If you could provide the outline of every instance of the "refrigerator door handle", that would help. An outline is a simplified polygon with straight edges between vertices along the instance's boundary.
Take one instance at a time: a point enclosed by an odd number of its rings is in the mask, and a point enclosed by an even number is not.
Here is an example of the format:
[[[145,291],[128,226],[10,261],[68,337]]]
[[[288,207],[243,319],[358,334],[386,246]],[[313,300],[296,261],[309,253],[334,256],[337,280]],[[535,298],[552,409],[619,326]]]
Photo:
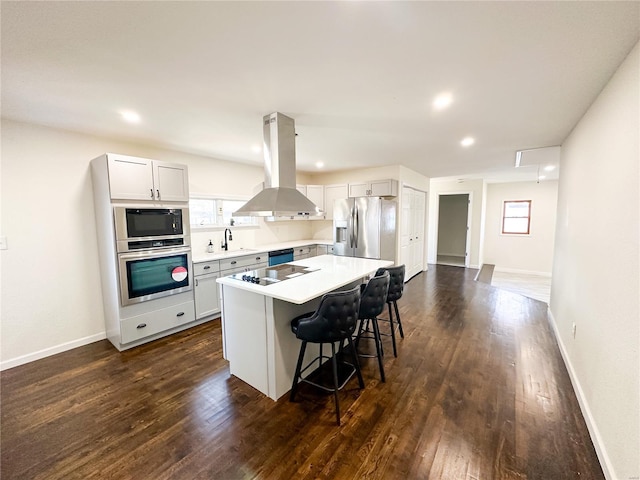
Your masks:
[[[359,232],[359,212],[357,206],[355,209],[355,221],[354,228],[355,244],[355,248],[358,248]]]
[[[350,248],[354,248],[354,231],[355,207],[352,207],[351,212],[351,219],[350,238]]]

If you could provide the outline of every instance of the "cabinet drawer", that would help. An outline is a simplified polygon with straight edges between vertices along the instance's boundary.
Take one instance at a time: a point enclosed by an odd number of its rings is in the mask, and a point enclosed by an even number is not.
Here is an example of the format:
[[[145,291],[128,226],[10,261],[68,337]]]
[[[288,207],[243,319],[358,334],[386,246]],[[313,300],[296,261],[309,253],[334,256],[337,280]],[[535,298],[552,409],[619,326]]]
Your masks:
[[[264,262],[248,265],[247,265],[220,271],[220,277],[225,277],[237,273],[244,272],[268,267],[268,261],[262,261]]]
[[[159,333],[195,320],[194,302],[187,302],[160,310],[121,320],[120,324],[121,330],[121,343],[125,344],[154,334]]]
[[[233,269],[235,270],[240,269],[242,272],[242,268],[248,266],[265,262],[268,263],[268,253],[262,253],[258,254],[252,255],[247,255],[225,259],[220,260],[220,272],[227,270]]]
[[[220,269],[220,263],[217,259],[216,261],[211,261],[199,263],[194,264],[193,268],[194,276],[205,275],[203,274],[219,273]]]
[[[306,247],[299,247],[294,249],[294,258],[305,258],[309,256],[311,252],[311,248],[308,246],[304,246]]]

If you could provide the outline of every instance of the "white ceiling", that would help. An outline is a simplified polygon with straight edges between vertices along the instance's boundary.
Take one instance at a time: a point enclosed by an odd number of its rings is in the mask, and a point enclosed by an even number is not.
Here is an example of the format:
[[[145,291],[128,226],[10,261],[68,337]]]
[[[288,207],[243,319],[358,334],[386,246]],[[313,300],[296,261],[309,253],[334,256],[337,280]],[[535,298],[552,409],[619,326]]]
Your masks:
[[[296,119],[298,170],[315,171],[315,161],[324,161],[326,170],[401,164],[430,177],[483,175],[497,178],[503,171],[514,173],[515,150],[560,145],[640,37],[640,2],[98,2],[2,2],[2,117],[161,146],[220,159],[261,164],[261,154],[252,150],[262,143],[262,116],[277,110]],[[446,111],[432,110],[433,98],[444,90],[453,93],[454,101]],[[132,108],[143,117],[139,125],[124,124],[118,111]],[[471,148],[461,148],[459,141],[468,134],[477,140]],[[535,179],[534,169],[524,168],[527,179]]]

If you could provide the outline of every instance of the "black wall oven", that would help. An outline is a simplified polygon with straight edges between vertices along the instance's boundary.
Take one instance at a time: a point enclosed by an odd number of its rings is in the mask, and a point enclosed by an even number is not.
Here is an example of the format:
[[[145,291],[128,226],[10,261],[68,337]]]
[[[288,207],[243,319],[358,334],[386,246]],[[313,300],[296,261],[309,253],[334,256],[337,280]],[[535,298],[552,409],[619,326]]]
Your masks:
[[[148,208],[114,207],[115,232],[118,252],[133,251],[154,248],[185,246],[189,245],[189,208]]]
[[[193,280],[191,269],[191,247],[178,247],[122,253],[118,254],[120,295],[122,306],[125,306],[192,290]]]

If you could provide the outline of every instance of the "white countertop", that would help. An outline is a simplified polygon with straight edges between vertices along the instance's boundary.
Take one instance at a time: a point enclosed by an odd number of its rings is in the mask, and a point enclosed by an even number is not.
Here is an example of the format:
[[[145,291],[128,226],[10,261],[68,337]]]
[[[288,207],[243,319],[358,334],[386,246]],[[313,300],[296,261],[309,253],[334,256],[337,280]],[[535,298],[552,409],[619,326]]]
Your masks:
[[[192,262],[197,263],[241,256],[246,255],[251,255],[255,253],[261,253],[288,248],[293,248],[311,245],[333,245],[333,240],[298,240],[296,241],[282,242],[270,244],[262,245],[258,247],[247,249],[240,249],[229,251],[218,251],[214,253],[192,253]]]
[[[319,269],[318,270],[290,279],[264,286],[238,280],[228,277],[218,278],[217,282],[223,285],[249,291],[296,304],[302,304],[345,285],[374,273],[377,269],[393,265],[392,261],[328,255],[323,255],[287,263]],[[306,246],[309,243],[301,243]]]

